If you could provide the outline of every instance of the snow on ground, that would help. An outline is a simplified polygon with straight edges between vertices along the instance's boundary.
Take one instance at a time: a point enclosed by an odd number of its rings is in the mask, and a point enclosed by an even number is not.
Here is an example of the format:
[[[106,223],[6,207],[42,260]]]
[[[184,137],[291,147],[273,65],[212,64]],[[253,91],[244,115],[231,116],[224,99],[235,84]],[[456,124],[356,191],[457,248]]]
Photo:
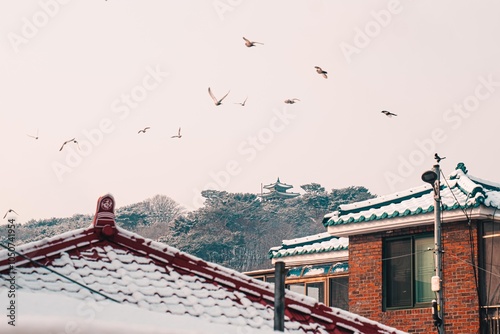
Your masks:
[[[101,334],[195,334],[219,334],[224,333],[245,334],[269,334],[274,332],[270,330],[258,330],[254,328],[229,325],[215,324],[203,319],[186,315],[180,316],[151,311],[128,305],[118,304],[110,301],[100,302],[80,300],[54,293],[35,293],[16,289],[15,309],[15,326],[9,325],[8,308],[10,302],[7,289],[1,289],[0,294],[0,333],[5,334]]]

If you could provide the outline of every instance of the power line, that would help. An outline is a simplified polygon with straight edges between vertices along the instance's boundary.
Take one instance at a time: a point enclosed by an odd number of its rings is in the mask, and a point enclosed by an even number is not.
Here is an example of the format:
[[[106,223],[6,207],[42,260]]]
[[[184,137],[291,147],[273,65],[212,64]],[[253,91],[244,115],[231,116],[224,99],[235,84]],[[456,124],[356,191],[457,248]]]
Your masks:
[[[405,257],[412,256],[426,252],[431,251],[433,251],[433,249],[428,248],[428,249],[415,252],[413,252],[401,255],[391,257],[383,258],[382,257],[382,261],[384,261],[401,258]]]
[[[456,203],[457,203],[464,214],[467,220],[469,235],[469,241],[471,261],[473,267],[474,281],[478,300],[480,305],[482,304],[481,299],[481,295],[479,285],[477,269],[478,267],[475,263],[475,250],[471,219],[465,208],[461,205],[450,186],[445,175],[441,169],[440,171],[442,176],[450,192],[454,198]],[[464,206],[466,206],[470,193],[468,193],[465,201]],[[472,214],[473,206],[472,205],[470,209]]]
[[[480,270],[486,273],[496,277],[500,278],[500,275],[498,274],[493,273],[493,272],[486,269],[480,267],[472,263],[468,262],[467,261],[462,259],[457,256],[450,253],[447,254],[455,258],[461,262],[462,262],[469,265],[474,267],[478,270]]]

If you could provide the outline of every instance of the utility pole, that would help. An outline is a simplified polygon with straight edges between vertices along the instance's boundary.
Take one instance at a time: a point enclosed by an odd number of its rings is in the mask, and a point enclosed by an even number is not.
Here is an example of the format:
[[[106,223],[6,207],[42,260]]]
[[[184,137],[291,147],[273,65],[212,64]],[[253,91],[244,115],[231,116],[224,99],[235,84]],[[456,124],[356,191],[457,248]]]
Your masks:
[[[443,253],[441,242],[441,206],[440,183],[440,168],[439,164],[435,164],[432,171],[425,172],[422,176],[422,180],[432,185],[434,192],[434,252],[435,276],[432,277],[431,288],[436,294],[437,300],[433,301],[432,311],[434,323],[437,328],[439,334],[445,334],[444,323],[444,312],[443,289],[442,257]]]
[[[432,171],[436,172],[437,178],[434,183],[434,236],[435,250],[434,248],[435,256],[435,278],[432,279],[436,281],[437,286],[431,285],[436,289],[438,313],[440,320],[437,321],[436,325],[440,334],[445,334],[444,325],[443,292],[442,261],[442,256],[443,252],[441,242],[441,207],[440,184],[440,168],[439,164],[435,164]]]
[[[285,277],[286,271],[284,262],[279,261],[275,263],[275,289],[274,312],[274,331],[284,332],[285,294]]]

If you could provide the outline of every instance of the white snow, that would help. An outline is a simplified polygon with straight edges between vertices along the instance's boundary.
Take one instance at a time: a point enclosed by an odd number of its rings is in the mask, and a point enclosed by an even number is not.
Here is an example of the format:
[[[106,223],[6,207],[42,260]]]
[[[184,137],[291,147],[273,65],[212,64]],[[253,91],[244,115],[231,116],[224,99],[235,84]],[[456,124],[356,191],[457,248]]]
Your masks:
[[[150,311],[132,306],[110,302],[97,302],[90,300],[80,300],[54,293],[32,292],[18,290],[16,303],[18,307],[14,326],[9,325],[6,316],[0,323],[0,334],[50,334],[54,333],[107,334],[209,334],[231,333],[238,334],[244,333],[265,334],[275,333],[271,330],[258,329],[254,327],[231,325],[223,318],[219,324],[185,314],[180,316]],[[7,301],[7,290],[3,289],[0,293],[0,300]]]
[[[309,276],[320,275],[325,274],[325,268],[313,268],[315,269],[311,269],[304,274],[304,276]]]

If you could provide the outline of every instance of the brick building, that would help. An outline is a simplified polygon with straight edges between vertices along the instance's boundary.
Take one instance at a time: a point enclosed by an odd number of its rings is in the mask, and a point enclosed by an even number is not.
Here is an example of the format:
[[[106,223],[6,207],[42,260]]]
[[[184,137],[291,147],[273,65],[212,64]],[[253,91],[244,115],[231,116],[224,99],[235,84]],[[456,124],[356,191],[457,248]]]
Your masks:
[[[318,234],[289,240],[283,240],[282,245],[270,249],[269,256],[273,264],[283,261],[288,269],[285,279],[286,289],[300,293],[312,298],[328,306],[348,310],[348,238],[340,238],[332,236],[327,232]],[[275,282],[274,269],[252,271],[245,274],[270,283]]]
[[[272,248],[269,253],[273,262],[283,261],[292,273],[306,265],[311,267],[329,264],[333,266],[340,260],[345,264],[342,274],[347,290],[347,307],[332,295],[336,293],[334,289],[328,289],[328,279],[335,278],[332,273],[312,275],[301,281],[294,277],[287,277],[286,283],[292,289],[294,283],[325,282],[325,294],[320,301],[334,307],[344,308],[352,312],[411,333],[437,333],[432,314],[432,300],[437,298],[431,287],[431,278],[435,276],[434,237],[434,188],[422,181],[422,186],[389,195],[340,206],[337,211],[325,215],[323,222],[332,240],[349,240],[340,248],[326,248],[314,240],[314,236],[283,242],[283,246]],[[481,333],[486,334],[500,334],[500,257],[496,256],[500,246],[500,184],[480,179],[469,174],[464,164],[460,163],[450,175],[440,181],[441,211],[442,275],[441,290],[443,298],[444,327],[447,334]],[[322,235],[323,240],[327,240],[327,235]],[[307,288],[303,293],[309,295]],[[260,273],[248,273],[253,276]],[[344,258],[346,249],[348,257]]]
[[[434,192],[430,184],[405,191],[361,202],[340,206],[339,211],[326,215],[323,222],[330,234],[349,238],[349,311],[356,313],[412,333],[427,333],[436,332],[431,313],[432,300],[437,298],[431,287],[431,278],[435,275],[434,264]],[[500,261],[495,255],[500,246],[499,229],[500,185],[471,176],[462,162],[447,179],[441,180],[441,239],[443,252],[441,286],[443,297],[444,324],[446,333],[499,333],[498,313],[500,302],[498,273]]]

